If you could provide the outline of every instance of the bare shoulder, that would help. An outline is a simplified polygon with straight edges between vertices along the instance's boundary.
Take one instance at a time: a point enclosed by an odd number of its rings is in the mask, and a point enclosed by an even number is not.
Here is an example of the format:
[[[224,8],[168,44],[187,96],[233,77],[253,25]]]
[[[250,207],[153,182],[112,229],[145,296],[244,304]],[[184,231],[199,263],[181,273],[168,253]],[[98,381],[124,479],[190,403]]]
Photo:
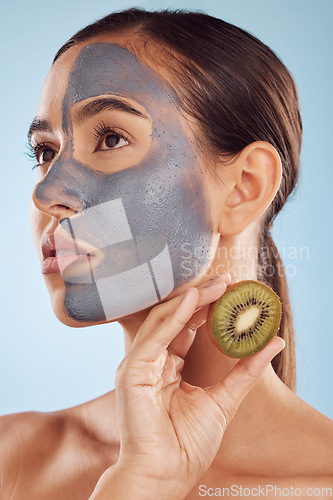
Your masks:
[[[31,445],[33,449],[36,444],[48,443],[53,440],[58,440],[65,428],[66,424],[65,418],[60,413],[54,412],[44,412],[30,411],[20,413],[5,415],[0,417],[0,436],[1,442],[0,455],[5,461],[9,459],[13,456],[17,457],[18,450],[21,454],[27,445]]]
[[[285,438],[284,440],[286,447],[284,451],[289,467],[294,469],[294,473],[305,478],[324,478],[332,478],[333,470],[333,421],[313,407],[297,396],[294,393],[286,409],[286,416],[284,428]],[[290,462],[298,465],[292,468]]]
[[[20,413],[5,415],[0,417],[0,464],[1,494],[15,488],[16,480],[19,474],[29,475],[30,471],[35,470],[38,465],[38,460],[45,461],[45,451],[58,446],[65,431],[66,423],[62,415],[54,413],[47,413],[30,411]]]
[[[85,411],[77,411],[78,407],[52,412],[26,412],[8,415],[0,417],[0,498],[14,500],[23,498],[27,500],[45,498],[49,500],[77,500],[89,497],[96,483],[103,472],[116,461],[118,454],[117,443],[101,440],[92,423],[102,421],[103,413],[92,411],[92,416],[89,420],[89,409],[92,403],[82,404]]]

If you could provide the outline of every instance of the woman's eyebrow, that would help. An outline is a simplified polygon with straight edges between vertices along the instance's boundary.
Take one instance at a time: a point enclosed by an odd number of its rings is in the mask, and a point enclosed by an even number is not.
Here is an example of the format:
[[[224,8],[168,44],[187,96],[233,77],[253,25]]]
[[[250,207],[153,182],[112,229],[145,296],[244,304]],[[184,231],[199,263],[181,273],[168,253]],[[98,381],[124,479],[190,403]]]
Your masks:
[[[120,110],[125,112],[130,113],[143,118],[148,119],[148,117],[122,100],[118,98],[99,98],[91,101],[73,112],[73,120],[76,124],[80,124],[86,119],[95,115],[105,110]]]
[[[36,117],[32,122],[29,128],[27,135],[28,142],[31,143],[31,138],[32,134],[36,131],[45,131],[50,132],[52,129],[51,125],[46,120],[42,119],[40,119]]]
[[[148,119],[147,116],[124,101],[118,98],[101,98],[91,101],[80,108],[74,111],[73,120],[76,124],[82,123],[86,119],[97,114],[102,111],[107,110],[119,110],[136,115],[142,118]],[[50,132],[52,128],[49,122],[43,119],[36,118],[32,122],[28,131],[27,137],[30,144],[32,134],[37,131],[43,131]]]

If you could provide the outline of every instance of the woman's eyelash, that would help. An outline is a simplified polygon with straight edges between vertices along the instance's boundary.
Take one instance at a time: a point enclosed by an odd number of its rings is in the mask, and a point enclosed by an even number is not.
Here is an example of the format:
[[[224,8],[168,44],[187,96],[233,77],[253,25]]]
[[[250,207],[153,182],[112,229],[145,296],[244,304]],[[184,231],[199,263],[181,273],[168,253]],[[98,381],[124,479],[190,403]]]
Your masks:
[[[99,139],[105,135],[109,135],[108,134],[117,136],[124,139],[124,140],[129,141],[129,139],[127,135],[121,132],[116,131],[113,127],[108,125],[103,122],[102,122],[95,127],[94,128],[94,136],[98,139]]]
[[[26,145],[26,149],[25,153],[28,157],[31,160],[35,160],[35,156],[32,145],[31,145],[28,141]]]
[[[35,145],[33,145],[29,142],[28,141],[26,147],[27,145],[26,155],[28,156],[29,160],[36,162],[38,154],[42,148],[47,148],[51,149],[44,143],[39,143]],[[38,167],[38,163],[36,163],[32,166],[32,170]]]
[[[98,140],[102,137],[106,135],[114,135],[125,140],[126,141],[130,141],[127,135],[121,132],[116,131],[112,126],[107,125],[103,122],[94,127],[94,135]],[[51,149],[50,146],[43,142],[33,145],[28,141],[26,145],[26,150],[25,154],[27,155],[29,159],[36,163],[32,166],[32,170],[40,166],[36,162],[38,155],[43,148],[47,149]]]

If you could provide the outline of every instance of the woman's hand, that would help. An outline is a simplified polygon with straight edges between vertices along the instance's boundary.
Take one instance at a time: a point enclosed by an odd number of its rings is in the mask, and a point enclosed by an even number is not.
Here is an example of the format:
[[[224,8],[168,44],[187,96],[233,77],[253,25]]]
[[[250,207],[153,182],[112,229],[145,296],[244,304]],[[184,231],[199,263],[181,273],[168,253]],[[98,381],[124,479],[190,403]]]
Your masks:
[[[117,463],[105,471],[98,482],[90,500],[147,499],[183,500],[210,466],[218,451],[225,431],[239,405],[273,357],[284,348],[284,341],[276,336],[260,353],[240,360],[223,381],[213,386],[204,389],[190,385],[182,380],[181,375],[185,357],[194,339],[197,328],[205,322],[210,304],[224,293],[232,278],[225,272],[220,278],[199,288],[190,287],[186,292],[154,307],[138,331],[131,348],[117,369],[115,381],[117,417],[120,435],[120,453]]]

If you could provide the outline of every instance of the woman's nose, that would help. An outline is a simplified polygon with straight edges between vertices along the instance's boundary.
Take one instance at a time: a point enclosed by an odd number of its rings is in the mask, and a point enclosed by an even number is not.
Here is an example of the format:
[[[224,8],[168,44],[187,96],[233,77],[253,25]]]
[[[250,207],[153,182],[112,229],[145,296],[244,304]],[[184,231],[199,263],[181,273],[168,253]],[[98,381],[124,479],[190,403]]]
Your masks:
[[[84,202],[82,198],[82,183],[80,183],[81,175],[76,175],[75,159],[66,157],[68,155],[61,155],[50,168],[44,179],[35,187],[32,198],[37,209],[54,217],[61,219],[65,217],[69,217],[75,213],[84,209]]]

